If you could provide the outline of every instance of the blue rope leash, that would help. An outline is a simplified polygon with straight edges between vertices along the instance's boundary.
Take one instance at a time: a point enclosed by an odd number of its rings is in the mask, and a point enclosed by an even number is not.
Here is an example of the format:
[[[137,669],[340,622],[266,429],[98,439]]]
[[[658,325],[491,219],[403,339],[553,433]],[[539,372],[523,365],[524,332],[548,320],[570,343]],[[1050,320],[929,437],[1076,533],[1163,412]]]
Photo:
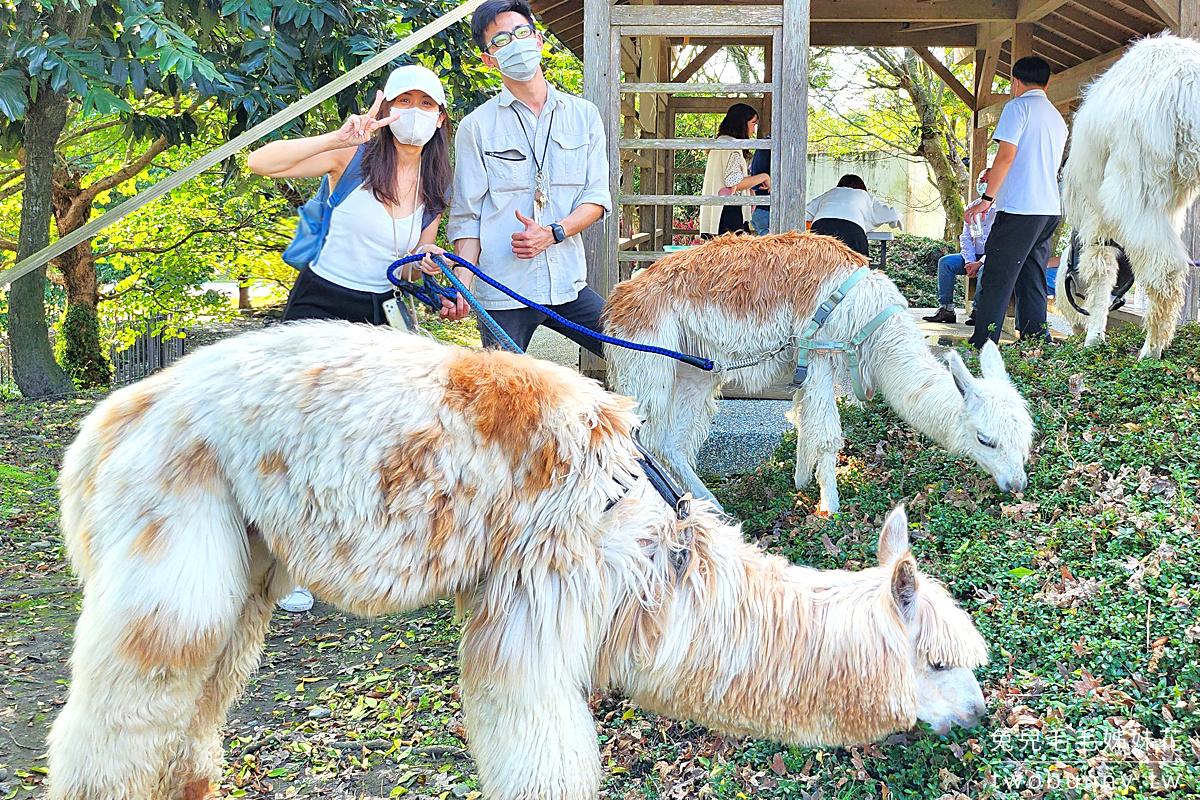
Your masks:
[[[712,371],[715,367],[713,360],[660,347],[622,340],[587,328],[567,319],[551,309],[524,297],[490,277],[473,264],[453,254],[448,254],[432,256],[455,288],[445,287],[428,275],[424,277],[424,286],[397,278],[396,271],[399,267],[422,260],[426,256],[419,254],[404,257],[394,262],[387,270],[388,279],[400,289],[436,310],[441,310],[441,297],[455,303],[457,294],[461,293],[467,301],[493,333],[500,332],[496,337],[517,352],[522,352],[503,331],[447,266],[443,257],[469,270],[484,282],[515,300],[546,315],[569,328],[599,341],[632,350],[665,356],[706,371]]]

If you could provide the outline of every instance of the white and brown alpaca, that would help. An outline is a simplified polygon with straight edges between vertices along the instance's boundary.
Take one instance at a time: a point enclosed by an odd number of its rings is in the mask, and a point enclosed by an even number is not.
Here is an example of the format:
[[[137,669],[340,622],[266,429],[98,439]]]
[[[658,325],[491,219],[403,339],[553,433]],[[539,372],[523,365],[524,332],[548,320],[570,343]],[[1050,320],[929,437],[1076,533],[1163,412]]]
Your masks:
[[[728,235],[663,258],[615,290],[605,305],[606,332],[616,336],[698,355],[726,363],[776,351],[779,355],[757,366],[726,373],[705,371],[655,355],[606,346],[606,357],[614,391],[636,397],[642,418],[641,441],[671,467],[696,497],[713,498],[694,470],[695,458],[708,435],[721,385],[730,380],[749,391],[757,391],[792,376],[798,352],[784,344],[801,334],[817,308],[866,258],[832,238],[800,232],[763,237]],[[860,348],[860,365],[868,391],[879,390],[902,419],[955,454],[968,456],[993,477],[1003,491],[1019,491],[1027,485],[1024,467],[1032,442],[1033,425],[1025,402],[1010,382],[998,349],[990,342],[981,353],[982,378],[974,378],[954,350],[947,353],[949,368],[932,354],[910,314],[903,312],[892,315]],[[843,441],[835,393],[835,377],[848,375],[846,353],[812,353],[805,385],[794,394],[794,418],[798,430],[795,485],[802,489],[816,472],[822,511],[837,513],[836,461]],[[894,283],[883,272],[873,271],[852,289],[817,334],[816,339],[848,341],[890,304],[908,305]]]
[[[361,615],[396,613],[456,595],[469,612],[461,644],[462,695],[467,729],[485,796],[493,800],[593,800],[602,775],[595,728],[584,694],[590,687],[619,686],[646,707],[729,731],[807,745],[842,745],[871,741],[924,720],[940,731],[978,721],[984,702],[972,670],[986,661],[986,644],[943,586],[920,573],[908,548],[904,510],[893,511],[880,535],[879,566],[853,573],[802,568],[759,551],[703,503],[682,523],[641,476],[632,444],[633,404],[571,371],[522,356],[443,346],[393,330],[315,321],[249,334],[204,349],[161,374],[113,394],[86,419],[60,474],[66,550],[83,582],[83,608],[75,635],[70,696],[50,735],[50,798],[91,800],[205,798],[220,775],[220,726],[259,658],[273,601],[299,582],[342,609]]]
[[[1107,312],[1118,269],[1115,249],[1105,245],[1110,240],[1120,243],[1127,254],[1137,282],[1147,293],[1146,336],[1139,358],[1158,358],[1173,339],[1183,299],[1183,284],[1189,257],[1180,237],[1187,212],[1200,192],[1200,42],[1165,34],[1141,40],[1084,92],[1084,100],[1073,120],[1070,151],[1063,174],[1063,209],[1068,222],[1077,229],[1083,246],[1079,255],[1078,284],[1086,298],[1086,318],[1066,302],[1066,270],[1058,270],[1057,306],[1077,335],[1086,332],[1085,344],[1091,347],[1104,339]]]

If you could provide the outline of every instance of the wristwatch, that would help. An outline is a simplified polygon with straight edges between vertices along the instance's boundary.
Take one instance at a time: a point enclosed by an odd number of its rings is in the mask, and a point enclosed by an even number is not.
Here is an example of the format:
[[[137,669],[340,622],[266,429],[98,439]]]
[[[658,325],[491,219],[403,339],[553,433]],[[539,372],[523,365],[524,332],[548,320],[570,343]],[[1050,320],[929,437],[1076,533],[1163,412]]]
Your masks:
[[[990,196],[985,193],[981,193],[980,198],[987,202],[993,202],[995,197]]]
[[[549,226],[554,237],[556,244],[561,243],[565,240],[566,236],[565,232],[561,225],[557,223],[551,223]]]

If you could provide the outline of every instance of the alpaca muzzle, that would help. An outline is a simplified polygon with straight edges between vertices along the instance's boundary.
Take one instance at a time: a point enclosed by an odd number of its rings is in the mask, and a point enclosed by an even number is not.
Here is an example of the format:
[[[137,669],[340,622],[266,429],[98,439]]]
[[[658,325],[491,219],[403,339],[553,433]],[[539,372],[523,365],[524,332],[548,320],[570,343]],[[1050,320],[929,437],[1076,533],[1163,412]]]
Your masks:
[[[1014,493],[1023,491],[1028,486],[1028,480],[1026,475],[1022,471],[1017,478],[1001,477],[996,478],[998,487],[1003,491],[1007,493]]]

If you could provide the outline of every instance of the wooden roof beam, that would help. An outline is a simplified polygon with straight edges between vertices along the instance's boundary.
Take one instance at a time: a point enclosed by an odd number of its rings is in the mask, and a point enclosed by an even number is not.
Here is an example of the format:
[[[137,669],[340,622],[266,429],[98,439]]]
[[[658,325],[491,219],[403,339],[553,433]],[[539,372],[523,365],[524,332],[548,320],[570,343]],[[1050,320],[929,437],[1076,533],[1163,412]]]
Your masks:
[[[1060,105],[1074,99],[1079,93],[1080,87],[1100,74],[1118,60],[1124,53],[1127,48],[1123,47],[1087,61],[1063,72],[1053,75],[1046,90],[1047,97],[1054,105]],[[980,125],[995,125],[1006,101],[996,102],[979,112]]]
[[[702,51],[692,58],[686,66],[681,69],[679,73],[670,79],[670,82],[679,83],[687,82],[692,77],[724,46],[720,44],[711,44],[704,47]]]
[[[976,105],[975,97],[942,62],[933,55],[926,47],[918,46],[911,48],[930,68],[962,101],[970,109],[974,109]]]
[[[976,26],[962,23],[930,30],[913,30],[900,23],[868,23],[812,22],[810,26],[811,45],[816,46],[876,46],[889,47],[915,46],[938,47],[972,47],[976,41]]]
[[[1179,24],[1181,5],[1181,0],[1119,0],[1120,3],[1156,21],[1161,22],[1173,30],[1177,28]]]
[[[1096,0],[1073,0],[1073,4],[1084,12],[1079,16],[1089,19],[1093,23],[1111,30],[1123,31],[1123,35],[1120,40],[1122,44],[1130,38],[1139,36],[1144,32],[1136,25],[1137,21],[1127,16],[1121,17],[1112,13],[1115,9],[1104,2]],[[1088,24],[1089,29],[1096,30],[1092,24]]]
[[[1046,24],[1051,27],[1058,36],[1096,54],[1106,52],[1121,44],[1120,40],[1114,41],[1078,24],[1063,14],[1061,10],[1045,20]]]
[[[969,23],[991,20],[1014,20],[1019,0],[945,0],[935,3],[924,0],[813,0],[810,17],[812,22],[945,22],[957,20]],[[640,26],[679,26],[681,35],[701,27],[725,26],[732,32],[747,26],[776,26],[782,23],[782,7],[777,5],[619,5],[613,7],[613,23],[617,25]]]
[[[1111,46],[1102,45],[1096,37],[1090,37],[1088,42],[1081,42],[1069,35],[1065,35],[1059,26],[1053,26],[1040,24],[1035,31],[1035,38],[1046,46],[1064,54],[1069,58],[1068,63],[1074,63],[1080,60],[1087,60],[1108,50]]]
[[[1015,23],[1026,23],[1038,21],[1070,0],[1019,0],[1016,14]]]

